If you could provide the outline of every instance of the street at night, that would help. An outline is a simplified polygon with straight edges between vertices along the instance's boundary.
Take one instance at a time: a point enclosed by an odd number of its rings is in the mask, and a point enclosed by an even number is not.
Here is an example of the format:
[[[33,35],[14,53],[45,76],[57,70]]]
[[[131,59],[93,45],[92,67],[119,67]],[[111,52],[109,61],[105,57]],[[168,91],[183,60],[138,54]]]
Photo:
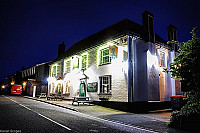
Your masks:
[[[1,131],[12,130],[18,132],[100,132],[104,133],[106,132],[110,133],[114,132],[118,133],[119,132],[153,132],[151,133],[160,132],[174,132],[176,130],[168,129],[165,122],[161,121],[151,118],[142,116],[138,114],[123,113],[118,111],[118,114],[111,112],[101,110],[102,114],[105,111],[105,114],[103,115],[97,112],[93,111],[93,113],[85,113],[74,111],[49,104],[25,98],[18,96],[0,96],[0,114],[1,122],[0,127]],[[87,108],[87,105],[81,107]],[[95,110],[99,110],[100,107]],[[95,113],[98,113],[95,117]]]
[[[60,0],[0,0],[0,63],[0,132],[13,133],[60,133],[64,132],[89,133],[175,133],[200,132],[200,112],[200,33],[199,0],[193,0],[189,1],[183,0],[170,0],[164,1],[156,0],[152,1],[144,0]]]

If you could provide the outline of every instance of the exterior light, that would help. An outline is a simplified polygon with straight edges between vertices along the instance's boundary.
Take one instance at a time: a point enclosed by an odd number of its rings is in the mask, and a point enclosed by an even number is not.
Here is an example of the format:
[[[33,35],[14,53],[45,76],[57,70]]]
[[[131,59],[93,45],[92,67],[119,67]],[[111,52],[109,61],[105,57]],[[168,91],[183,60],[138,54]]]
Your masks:
[[[4,89],[5,89],[5,85],[2,85],[1,88]]]
[[[26,86],[26,82],[23,82],[23,86]]]
[[[106,43],[110,46],[111,46],[115,45],[111,42]]]
[[[14,81],[10,83],[12,84],[10,85],[14,85]]]

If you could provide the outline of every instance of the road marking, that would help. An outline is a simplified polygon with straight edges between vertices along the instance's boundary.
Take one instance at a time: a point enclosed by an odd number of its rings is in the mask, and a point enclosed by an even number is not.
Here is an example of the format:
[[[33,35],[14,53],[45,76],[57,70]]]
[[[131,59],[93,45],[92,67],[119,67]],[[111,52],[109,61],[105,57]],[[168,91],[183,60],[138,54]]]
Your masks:
[[[64,128],[68,130],[72,130],[71,129],[53,120],[39,113],[37,113],[37,114],[46,119]]]
[[[7,98],[14,102],[27,109],[33,112],[38,114],[40,116],[58,125],[68,130],[72,130],[71,129],[53,120],[43,115],[32,110],[24,105],[21,104],[14,100],[10,98],[6,97]]]
[[[86,114],[79,112],[75,112],[81,114],[87,117],[88,117],[102,121],[111,123],[116,124],[127,127],[143,131],[151,133],[160,133],[156,131],[155,131],[152,129],[148,129],[138,126],[131,124],[127,124],[122,122],[121,124],[121,122],[108,119],[101,118]],[[59,123],[62,128],[64,126],[65,129],[65,126]],[[47,119],[53,122],[53,120],[52,120],[49,118]],[[58,123],[54,121],[55,125],[56,124]],[[35,112],[36,113],[41,116],[39,113]],[[45,115],[44,118],[46,117],[47,118]],[[68,128],[67,126],[66,129]],[[69,129],[71,130],[70,127]],[[55,104],[54,106],[56,106]]]
[[[122,125],[120,126],[125,126],[131,128],[137,129],[138,130],[147,132],[152,133],[160,133],[156,131],[155,131],[152,129],[146,129],[142,127],[134,125],[128,124],[122,123],[124,122],[120,123],[122,122],[112,120],[106,119],[101,118],[89,115],[82,113],[81,114],[91,118],[103,121],[108,122],[115,124]]]

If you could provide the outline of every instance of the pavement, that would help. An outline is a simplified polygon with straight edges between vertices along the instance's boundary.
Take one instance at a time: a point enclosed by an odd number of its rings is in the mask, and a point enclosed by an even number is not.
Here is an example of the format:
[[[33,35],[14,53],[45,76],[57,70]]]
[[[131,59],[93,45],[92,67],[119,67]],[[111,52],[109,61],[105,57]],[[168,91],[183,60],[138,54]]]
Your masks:
[[[48,100],[45,98],[35,98],[27,96],[24,96],[24,97],[35,100],[51,104],[58,106],[75,111],[91,115],[94,116],[92,115],[99,117],[103,115],[123,114],[133,114],[135,113],[130,113],[113,109],[100,106],[92,104],[88,105],[90,104],[84,103],[86,104],[80,104],[78,107],[78,104],[74,103],[74,105],[72,105],[72,101],[70,100]],[[146,117],[153,119],[165,122],[169,122],[172,110],[170,109],[165,109],[163,110],[159,110],[151,111],[147,113],[139,114],[136,115]]]
[[[106,116],[117,114],[123,114],[129,115],[133,114],[135,115],[144,117],[160,121],[165,122],[169,122],[172,110],[170,109],[158,110],[147,112],[149,113],[138,114],[126,112],[113,109],[100,106],[92,104],[90,104],[90,105],[86,103],[84,104],[79,104],[79,107],[78,104],[74,103],[74,105],[72,105],[72,101],[70,100],[48,100],[45,98],[35,98],[27,96],[23,96],[26,98],[27,98],[43,102],[58,106],[64,108],[79,112],[93,116],[97,117]]]

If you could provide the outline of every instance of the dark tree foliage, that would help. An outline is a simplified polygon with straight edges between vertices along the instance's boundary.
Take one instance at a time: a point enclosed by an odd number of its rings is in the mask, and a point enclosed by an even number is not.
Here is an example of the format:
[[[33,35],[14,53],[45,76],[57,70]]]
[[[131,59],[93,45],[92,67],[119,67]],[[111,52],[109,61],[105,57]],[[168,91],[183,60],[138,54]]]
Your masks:
[[[173,63],[170,64],[170,69],[168,70],[165,69],[166,72],[170,72],[173,78],[174,77],[179,78],[181,81],[181,90],[185,92],[187,103],[180,111],[176,111],[172,113],[172,116],[169,125],[173,127],[178,127],[184,129],[190,130],[197,129],[199,130],[200,128],[198,125],[199,124],[195,125],[195,123],[200,123],[200,39],[196,34],[196,28],[194,28],[191,33],[192,33],[192,39],[182,43],[171,41],[173,42],[168,42],[174,44],[178,44],[179,48],[176,58],[175,58]]]

